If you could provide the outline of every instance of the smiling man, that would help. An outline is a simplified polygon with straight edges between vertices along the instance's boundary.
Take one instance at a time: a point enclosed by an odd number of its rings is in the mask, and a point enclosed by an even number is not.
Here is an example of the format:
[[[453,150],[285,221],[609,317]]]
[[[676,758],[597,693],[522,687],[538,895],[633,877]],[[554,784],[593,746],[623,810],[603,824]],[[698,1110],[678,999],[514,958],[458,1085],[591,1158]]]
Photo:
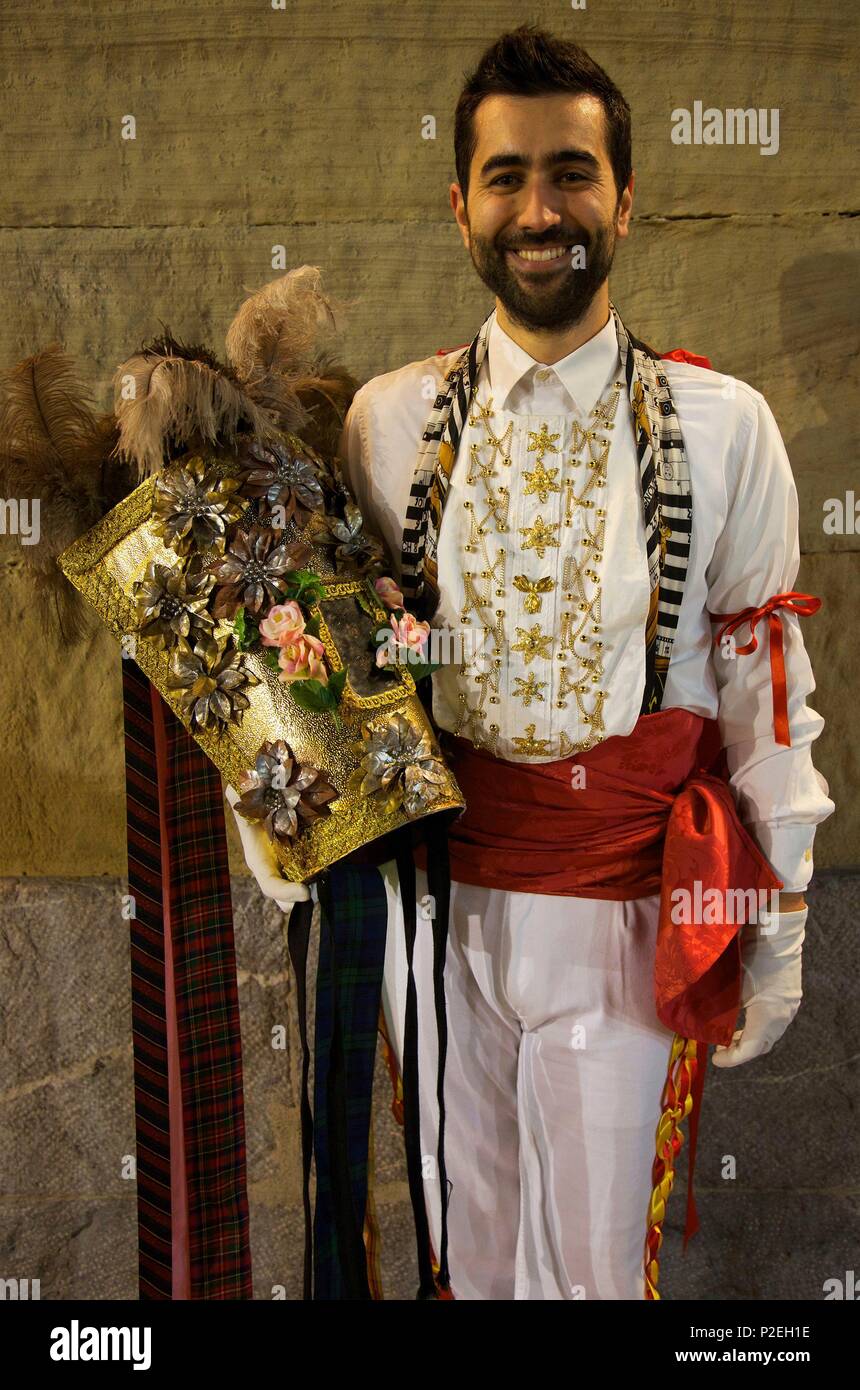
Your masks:
[[[452,208],[468,254],[495,303],[471,342],[373,378],[355,395],[340,444],[346,473],[366,518],[386,539],[407,609],[462,637],[463,660],[443,662],[432,676],[432,713],[468,804],[450,832],[451,902],[445,980],[448,1038],[444,1093],[449,1197],[446,1233],[437,1172],[427,1158],[425,1190],[435,1251],[446,1250],[455,1299],[636,1299],[655,1296],[659,1224],[650,1205],[661,1090],[677,1056],[701,1082],[710,1041],[715,1063],[729,1067],[768,1052],[800,1005],[800,965],[815,826],[835,809],[809,751],[824,722],[805,700],[815,686],[798,621],[817,601],[791,593],[799,564],[796,487],[774,417],[759,392],[678,352],[664,360],[628,331],[610,299],[608,278],[618,240],[629,238],[633,195],[629,106],[610,79],[581,48],[527,25],[495,41],[468,79],[457,105]],[[417,943],[422,1154],[435,1154],[437,1049],[431,932],[423,930]],[[401,1062],[407,976],[395,862],[380,866],[390,900],[384,1000],[391,1042]],[[773,612],[783,632],[782,666],[772,668],[767,641],[750,641],[748,622]],[[739,928],[724,902],[736,889],[772,896]],[[698,921],[661,909],[661,888],[675,907],[698,886]],[[418,867],[417,899],[432,916],[425,867]],[[741,942],[744,1024],[737,1029]]]

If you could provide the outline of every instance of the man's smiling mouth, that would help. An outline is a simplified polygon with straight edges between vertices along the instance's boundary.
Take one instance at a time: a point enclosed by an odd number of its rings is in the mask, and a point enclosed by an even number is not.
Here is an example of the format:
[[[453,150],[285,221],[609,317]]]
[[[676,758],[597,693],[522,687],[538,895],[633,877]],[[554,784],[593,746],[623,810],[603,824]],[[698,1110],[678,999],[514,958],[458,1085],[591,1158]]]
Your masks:
[[[547,248],[522,248],[512,249],[512,253],[521,259],[533,262],[539,262],[559,259],[571,253],[572,246],[565,245]]]
[[[572,264],[571,258],[574,248],[573,244],[537,247],[505,248],[505,254],[508,263],[530,280],[551,275],[570,268]]]

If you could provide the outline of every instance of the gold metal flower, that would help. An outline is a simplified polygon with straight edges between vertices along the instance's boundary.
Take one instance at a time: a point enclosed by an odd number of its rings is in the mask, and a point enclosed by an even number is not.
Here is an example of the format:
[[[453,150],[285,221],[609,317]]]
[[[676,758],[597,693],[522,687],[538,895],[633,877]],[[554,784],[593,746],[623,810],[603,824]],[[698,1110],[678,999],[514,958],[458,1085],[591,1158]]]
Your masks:
[[[154,529],[179,555],[187,555],[193,547],[202,552],[212,548],[223,550],[228,526],[238,521],[245,506],[243,499],[235,495],[240,487],[240,478],[222,477],[207,469],[203,459],[196,456],[170,467],[158,477],[153,497]]]
[[[259,684],[260,680],[249,668],[242,653],[229,645],[224,649],[213,639],[198,641],[193,647],[185,638],[180,638],[171,658],[167,688],[182,691],[180,701],[183,712],[199,728],[231,722],[239,723],[250,702],[244,691],[246,686]]]
[[[192,643],[212,635],[214,623],[207,610],[208,598],[215,581],[197,556],[193,556],[188,565],[167,566],[151,561],[147,567],[144,578],[133,585],[133,595],[136,605],[140,636],[154,641],[161,650],[173,645],[179,637],[190,638]]]
[[[358,507],[353,501],[347,501],[344,508],[344,517],[330,516],[326,518],[326,530],[315,537],[318,543],[334,549],[336,559],[356,569],[363,574],[373,567],[384,567],[385,557],[381,542],[364,530],[364,520]]]
[[[244,472],[242,482],[244,496],[261,499],[269,509],[280,506],[284,512],[284,524],[294,521],[298,527],[304,526],[313,512],[322,511],[324,504],[323,490],[311,460],[275,442],[266,447],[255,440],[248,446],[243,458]]]

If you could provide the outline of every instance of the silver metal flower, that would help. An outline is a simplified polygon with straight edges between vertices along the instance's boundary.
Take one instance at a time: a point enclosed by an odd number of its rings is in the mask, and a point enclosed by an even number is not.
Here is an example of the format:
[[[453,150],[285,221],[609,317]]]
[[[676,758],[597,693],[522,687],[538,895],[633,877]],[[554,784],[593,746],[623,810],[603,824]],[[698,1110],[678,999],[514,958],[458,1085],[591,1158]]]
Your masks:
[[[227,528],[241,517],[246,502],[235,495],[240,487],[240,479],[236,477],[220,477],[208,470],[202,458],[195,457],[172,466],[157,478],[153,499],[154,529],[179,555],[187,555],[193,547],[201,551],[215,548],[223,551]]]
[[[273,742],[265,741],[257,752],[254,769],[241,774],[238,784],[241,796],[234,809],[250,821],[262,824],[271,839],[287,840],[294,837],[303,827],[329,814],[328,802],[337,797],[337,790],[320,770],[310,765],[298,763],[289,744],[282,740]]]
[[[384,553],[380,542],[364,530],[364,520],[358,507],[353,501],[347,501],[344,508],[344,518],[332,517],[327,518],[329,536],[328,543],[334,546],[337,559],[354,563],[361,573],[375,565],[385,564]],[[325,538],[320,537],[321,543],[326,544]]]
[[[353,782],[364,795],[382,795],[385,810],[390,811],[400,806],[409,818],[425,813],[439,797],[447,775],[444,763],[434,754],[431,740],[427,729],[419,732],[404,715],[398,712],[390,716],[382,726],[376,721],[362,726],[362,743],[356,744],[356,751],[363,752],[361,765],[353,775]]]
[[[211,635],[214,626],[212,617],[207,610],[208,598],[215,581],[203,566],[199,557],[193,556],[188,565],[167,566],[151,561],[147,567],[144,579],[134,583],[133,592],[141,636],[154,641],[161,650],[174,644],[179,637],[191,639],[192,643]]]
[[[206,728],[213,724],[239,723],[250,702],[245,692],[246,687],[258,684],[260,679],[249,668],[241,652],[229,645],[223,648],[213,639],[198,641],[193,647],[185,638],[180,638],[171,658],[167,686],[172,690],[181,690],[180,702],[183,711],[196,727]]]

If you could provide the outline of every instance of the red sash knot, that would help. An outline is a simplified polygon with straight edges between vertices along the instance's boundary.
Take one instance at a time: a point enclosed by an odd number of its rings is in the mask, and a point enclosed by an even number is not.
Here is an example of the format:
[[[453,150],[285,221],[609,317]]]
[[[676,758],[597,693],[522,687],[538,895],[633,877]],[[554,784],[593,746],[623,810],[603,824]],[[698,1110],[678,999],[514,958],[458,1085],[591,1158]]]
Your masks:
[[[779,608],[785,608],[800,617],[813,615],[821,606],[821,600],[814,596],[792,591],[773,596],[759,607],[750,607],[734,614],[710,614],[711,620],[723,624],[713,640],[718,645],[725,636],[730,636],[745,623],[749,623],[750,639],[746,645],[734,647],[737,656],[751,653],[757,649],[758,641],[755,630],[757,623],[767,616],[769,633],[769,651],[771,671],[774,733],[776,742],[787,746],[791,745],[788,714],[787,689],[782,622]]]

